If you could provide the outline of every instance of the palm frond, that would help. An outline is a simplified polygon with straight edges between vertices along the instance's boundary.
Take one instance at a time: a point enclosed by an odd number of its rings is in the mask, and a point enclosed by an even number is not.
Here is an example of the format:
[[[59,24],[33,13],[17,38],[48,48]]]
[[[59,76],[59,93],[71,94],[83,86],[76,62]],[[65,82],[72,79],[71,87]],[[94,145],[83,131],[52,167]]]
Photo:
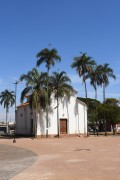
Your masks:
[[[12,107],[15,103],[15,92],[14,91],[10,91],[6,89],[4,90],[6,91],[2,91],[0,95],[0,104],[2,105],[3,103],[3,105],[6,110],[7,113],[9,111],[9,107]]]
[[[55,61],[58,62],[56,61],[60,62],[61,61],[61,57],[58,55],[58,51],[55,49],[51,49],[51,50],[47,48],[45,48],[42,50],[38,53],[37,53],[36,57],[38,58],[36,65],[39,67],[42,63],[45,63],[48,70],[49,72],[50,67],[55,65]]]
[[[64,71],[60,72],[61,73],[57,72],[53,72],[53,74],[50,78],[50,82],[49,85],[52,89],[54,94],[54,96],[57,100],[57,98],[61,98],[65,96],[63,95],[67,95],[69,97],[72,90],[73,92],[73,87],[70,85],[69,84],[71,81],[69,77],[68,77]]]
[[[28,100],[31,108],[35,109],[37,111],[39,106],[40,107],[43,109],[45,108],[46,98],[47,97],[44,97],[47,90],[47,86],[48,74],[46,73],[39,72],[38,69],[34,68],[25,75],[23,75],[22,80],[25,80],[26,82],[26,86],[23,90],[21,94],[21,101],[22,103],[27,95],[29,95],[30,96]],[[45,100],[43,103],[43,99]]]

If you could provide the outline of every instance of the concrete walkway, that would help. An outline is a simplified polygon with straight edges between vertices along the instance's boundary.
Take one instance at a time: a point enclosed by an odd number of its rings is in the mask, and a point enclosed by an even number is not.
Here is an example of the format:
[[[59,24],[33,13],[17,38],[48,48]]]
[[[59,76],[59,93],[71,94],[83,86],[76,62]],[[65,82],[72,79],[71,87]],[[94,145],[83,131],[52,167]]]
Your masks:
[[[37,155],[33,152],[32,151],[21,148],[15,147],[10,145],[0,144],[0,180],[7,180],[11,178],[17,174],[23,171],[34,163],[37,159]]]
[[[12,143],[12,139],[0,139],[0,153],[0,157],[3,152],[2,148],[6,147],[7,151],[11,151],[7,157],[5,157],[7,166],[4,166],[6,171],[10,172],[9,168],[11,165],[7,165],[7,158],[9,163],[11,154],[15,154],[18,150],[19,157],[18,155],[14,156],[14,160],[12,161],[12,167],[13,167],[12,171],[16,171],[12,174],[12,180],[120,180],[120,136],[110,136],[106,137],[102,136],[97,137],[93,136],[95,137],[90,137],[86,138],[82,137],[67,137],[63,138],[39,139],[35,139],[33,140],[28,138],[18,139],[16,143]],[[19,162],[21,163],[20,167],[22,168],[18,171],[19,167]],[[1,161],[4,162],[4,155]],[[3,173],[2,180],[5,178]],[[23,153],[26,156],[21,156]],[[20,162],[20,157],[22,158]]]

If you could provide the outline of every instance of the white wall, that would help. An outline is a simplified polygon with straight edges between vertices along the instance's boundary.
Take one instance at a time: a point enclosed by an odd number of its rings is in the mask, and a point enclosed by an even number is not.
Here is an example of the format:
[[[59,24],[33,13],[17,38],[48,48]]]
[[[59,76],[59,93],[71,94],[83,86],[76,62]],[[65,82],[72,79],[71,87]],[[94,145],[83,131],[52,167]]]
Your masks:
[[[85,104],[84,103],[82,104],[81,105],[80,101],[78,101],[78,116],[77,114],[78,121],[77,119],[78,129],[80,134],[87,134],[87,108]]]
[[[20,108],[19,106],[16,114],[16,130],[15,128],[16,134],[30,135],[31,133],[31,120],[33,117],[31,115],[31,108],[30,110],[29,106],[21,106]]]
[[[67,119],[68,128],[67,129],[67,133],[70,134],[87,134],[87,109],[85,105],[85,104],[80,101],[79,102],[74,94],[70,97],[69,101],[67,97],[66,97],[59,101],[59,107],[58,105],[59,111],[59,119]],[[48,114],[49,124],[48,133],[53,135],[54,133],[56,136],[57,132],[57,103],[55,99],[53,99],[51,106],[51,107]],[[41,118],[39,118],[38,122],[37,135],[45,135],[46,133],[46,113],[42,113]],[[44,124],[44,129],[40,124],[41,120],[42,120],[42,124]],[[43,133],[42,131],[43,129]]]
[[[87,133],[87,110],[85,104],[78,100],[75,93],[73,93],[69,99],[66,97],[59,101],[59,107],[58,105],[59,111],[59,119],[67,119],[67,133],[70,134],[82,134]],[[16,126],[16,133],[19,134],[24,134],[29,135],[31,132],[31,118],[34,120],[34,126],[37,122],[36,134],[39,135],[45,135],[46,133],[46,111],[45,113],[42,109],[39,114],[35,115],[35,113],[31,116],[31,110],[28,105],[26,106],[22,106],[18,107],[17,113]],[[55,99],[53,97],[51,107],[49,107],[49,111],[48,116],[49,123],[48,134],[55,135],[57,134],[57,103]]]

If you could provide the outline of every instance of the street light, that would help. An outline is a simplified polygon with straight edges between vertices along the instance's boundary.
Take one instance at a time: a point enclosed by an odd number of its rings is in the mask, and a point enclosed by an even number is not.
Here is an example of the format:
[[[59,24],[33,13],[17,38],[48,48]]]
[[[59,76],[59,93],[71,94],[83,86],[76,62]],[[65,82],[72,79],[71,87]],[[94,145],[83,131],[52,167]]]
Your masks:
[[[17,80],[19,81],[16,80],[13,84],[15,85],[15,130],[16,128],[16,109],[17,111],[16,105],[16,101],[17,89],[17,84],[21,81]],[[13,143],[16,143],[15,135],[15,131],[14,133],[14,138]]]

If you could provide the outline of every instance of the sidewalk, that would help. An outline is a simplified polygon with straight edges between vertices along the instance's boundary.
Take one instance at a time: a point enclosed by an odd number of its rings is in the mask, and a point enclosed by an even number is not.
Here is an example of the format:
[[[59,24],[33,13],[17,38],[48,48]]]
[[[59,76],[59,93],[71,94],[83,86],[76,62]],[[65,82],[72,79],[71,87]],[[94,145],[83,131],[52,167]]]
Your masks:
[[[106,137],[102,136],[100,137],[79,137],[59,138],[37,139],[31,140],[33,139],[25,138],[17,139],[16,143],[12,143],[12,139],[0,139],[0,148],[2,144],[9,145],[13,147],[18,147],[20,153],[23,150],[19,148],[24,148],[24,150],[29,150],[28,160],[30,157],[34,159],[29,166],[18,174],[13,177],[12,180],[66,180],[120,180],[120,156],[119,158],[120,151],[120,136],[110,136]],[[26,162],[24,161],[25,155],[22,161]]]

